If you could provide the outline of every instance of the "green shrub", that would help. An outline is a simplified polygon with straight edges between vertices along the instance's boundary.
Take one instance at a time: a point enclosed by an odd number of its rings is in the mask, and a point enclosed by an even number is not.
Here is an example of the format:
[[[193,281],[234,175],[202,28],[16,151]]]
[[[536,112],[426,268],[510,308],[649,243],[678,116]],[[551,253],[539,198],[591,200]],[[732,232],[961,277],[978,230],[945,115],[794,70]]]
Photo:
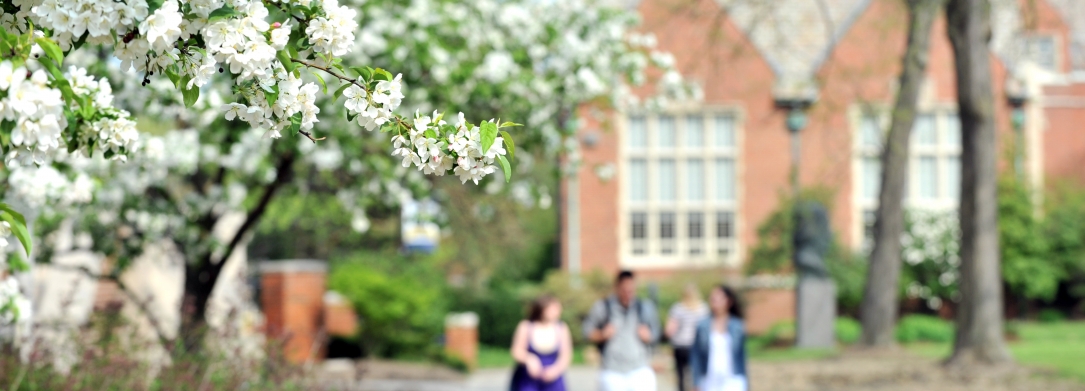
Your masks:
[[[897,326],[895,335],[898,342],[904,343],[925,342],[933,342],[940,343],[951,342],[954,337],[954,331],[952,323],[946,320],[937,317],[924,315],[909,315],[902,318]]]
[[[360,340],[368,355],[387,357],[421,354],[431,356],[438,350],[435,342],[443,332],[443,323],[447,310],[442,281],[425,270],[427,266],[424,259],[414,259],[390,255],[383,259],[389,263],[381,263],[369,258],[360,257],[350,261],[340,262],[334,265],[328,279],[329,288],[340,293],[351,302],[361,320]]]
[[[475,313],[479,316],[478,335],[480,344],[499,347],[508,347],[511,341],[517,325],[525,316],[527,302],[512,284],[497,283],[492,285],[487,289],[480,291],[472,289],[454,289],[450,291],[451,305],[452,310],[458,312],[470,311]]]
[[[1055,323],[1060,322],[1066,320],[1066,315],[1060,311],[1053,309],[1046,309],[1041,311],[1038,315],[1038,321],[1045,323]]]
[[[855,343],[859,340],[861,333],[861,324],[856,320],[849,317],[840,317],[836,319],[834,326],[837,341],[843,344],[851,344]]]

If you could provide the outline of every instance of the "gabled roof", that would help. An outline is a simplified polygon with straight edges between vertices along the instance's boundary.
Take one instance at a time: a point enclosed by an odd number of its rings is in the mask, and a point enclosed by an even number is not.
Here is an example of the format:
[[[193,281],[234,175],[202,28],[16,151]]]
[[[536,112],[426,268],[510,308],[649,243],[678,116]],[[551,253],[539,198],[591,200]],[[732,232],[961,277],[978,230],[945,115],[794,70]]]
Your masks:
[[[794,80],[809,79],[818,70],[838,41],[850,28],[855,19],[866,9],[871,0],[716,0],[727,12],[733,23],[746,34],[748,38],[761,53],[780,78]]]

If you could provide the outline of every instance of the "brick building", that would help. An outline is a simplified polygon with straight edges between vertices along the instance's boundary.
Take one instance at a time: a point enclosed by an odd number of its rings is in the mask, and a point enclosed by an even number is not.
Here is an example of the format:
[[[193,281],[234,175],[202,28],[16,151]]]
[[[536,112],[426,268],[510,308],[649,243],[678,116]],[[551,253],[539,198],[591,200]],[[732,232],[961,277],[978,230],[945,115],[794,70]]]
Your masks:
[[[815,86],[819,99],[807,111],[808,123],[801,132],[800,183],[804,186],[822,186],[834,190],[830,221],[841,242],[857,250],[864,247],[877,201],[880,171],[878,155],[894,99],[908,20],[902,0],[645,0],[632,2],[643,17],[643,28],[657,37],[659,48],[671,52],[684,75],[703,89],[703,102],[677,103],[657,112],[632,110],[587,117],[579,133],[584,160],[579,172],[562,183],[562,267],[575,273],[626,268],[657,275],[707,268],[741,269],[757,239],[756,229],[777,207],[782,195],[790,190],[790,139],[785,123],[787,112],[773,104],[781,89],[796,85]],[[992,0],[994,25],[991,47],[1000,146],[1017,140],[1024,153],[1020,163],[1003,165],[1021,170],[1038,189],[1061,180],[1085,182],[1085,33],[1085,2],[1077,0]],[[957,202],[960,142],[952,48],[947,35],[945,15],[941,12],[931,36],[928,70],[919,102],[920,112],[913,133],[906,201],[909,207],[955,210]],[[1020,110],[1021,127],[1012,126],[1013,110]]]

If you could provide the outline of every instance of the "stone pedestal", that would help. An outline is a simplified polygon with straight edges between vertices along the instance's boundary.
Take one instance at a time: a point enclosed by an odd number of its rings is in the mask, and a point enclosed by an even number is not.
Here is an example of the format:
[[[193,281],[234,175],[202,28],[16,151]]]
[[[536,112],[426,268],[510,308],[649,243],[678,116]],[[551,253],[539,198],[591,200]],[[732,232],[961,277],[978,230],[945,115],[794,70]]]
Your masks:
[[[836,312],[836,287],[832,280],[812,277],[800,277],[796,291],[796,308],[797,312],[796,323],[796,348],[835,348],[835,334],[834,327]]]

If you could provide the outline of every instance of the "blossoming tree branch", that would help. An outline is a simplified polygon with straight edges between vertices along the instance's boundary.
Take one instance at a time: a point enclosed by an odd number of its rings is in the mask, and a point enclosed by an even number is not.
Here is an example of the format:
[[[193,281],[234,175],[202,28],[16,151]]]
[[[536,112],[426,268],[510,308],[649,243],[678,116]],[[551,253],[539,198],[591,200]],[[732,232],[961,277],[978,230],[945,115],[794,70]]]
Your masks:
[[[122,67],[144,73],[144,86],[154,77],[167,77],[181,93],[186,107],[195,104],[203,87],[218,73],[228,72],[233,81],[234,102],[223,105],[226,119],[247,121],[252,127],[267,129],[268,136],[279,139],[284,131],[305,136],[314,142],[322,138],[312,132],[321,109],[316,105],[318,92],[328,93],[325,76],[335,77],[341,86],[333,94],[335,99],[346,95],[347,116],[369,131],[377,129],[394,134],[395,154],[429,174],[442,175],[452,171],[463,181],[477,181],[496,170],[495,163],[503,168],[506,180],[510,179],[511,136],[500,129],[518,124],[485,121],[477,125],[467,122],[461,112],[453,125],[443,119],[444,113],[406,118],[394,113],[403,98],[401,78],[379,68],[344,66],[341,57],[353,47],[356,11],[338,4],[337,0],[311,1],[198,0],[194,1],[131,0],[124,2],[69,1],[49,0],[39,2],[22,0],[4,4],[5,25],[0,28],[0,51],[5,59],[0,64],[0,129],[0,146],[14,158],[46,165],[59,149],[92,157],[99,153],[108,159],[126,160],[133,142],[139,137],[129,113],[113,107],[110,83],[87,76],[85,70],[73,66],[64,71],[64,54],[88,44],[112,45]],[[5,204],[0,209],[4,229],[14,232],[29,256],[32,246],[24,217]],[[319,84],[301,81],[302,71],[310,71]]]

